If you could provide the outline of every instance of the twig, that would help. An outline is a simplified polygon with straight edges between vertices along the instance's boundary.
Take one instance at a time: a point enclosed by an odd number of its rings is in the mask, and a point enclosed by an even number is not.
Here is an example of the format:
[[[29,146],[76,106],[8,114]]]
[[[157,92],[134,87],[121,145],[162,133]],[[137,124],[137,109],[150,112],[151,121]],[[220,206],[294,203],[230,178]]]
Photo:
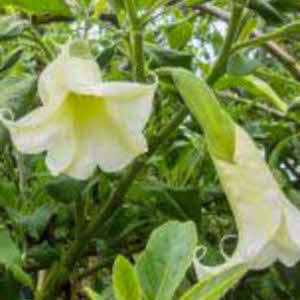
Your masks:
[[[224,92],[216,92],[217,96],[222,99],[226,99],[245,104],[250,105],[268,113],[272,115],[277,118],[289,121],[295,122],[296,124],[300,124],[300,121],[289,116],[275,109],[274,109],[262,104],[254,102],[253,100],[248,99],[237,96],[235,94]]]
[[[300,65],[298,65],[297,61],[283,49],[274,42],[267,42],[265,46],[266,50],[279,60],[296,80],[300,81]],[[216,17],[226,22],[228,21],[230,16],[229,13],[219,8],[209,4],[202,4],[204,5],[194,6],[195,9],[199,9],[204,12]],[[254,37],[259,37],[263,34],[258,30],[254,30],[253,34],[251,35]]]
[[[237,36],[244,6],[240,4],[238,4],[234,1],[232,1],[232,12],[230,20],[229,26],[223,46],[214,67],[211,72],[207,79],[207,84],[211,85],[216,82],[221,76],[221,75],[225,73],[228,60],[230,56],[231,48]]]

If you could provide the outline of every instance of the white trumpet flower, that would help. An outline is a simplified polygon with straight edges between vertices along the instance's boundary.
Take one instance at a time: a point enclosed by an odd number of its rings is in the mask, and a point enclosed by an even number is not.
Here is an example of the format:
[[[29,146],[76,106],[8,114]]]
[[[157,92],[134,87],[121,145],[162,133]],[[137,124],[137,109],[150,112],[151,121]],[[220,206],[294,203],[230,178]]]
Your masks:
[[[262,269],[267,267],[277,260],[279,260],[287,266],[292,266],[300,260],[300,212],[294,205],[289,202],[277,183],[265,161],[261,153],[247,133],[242,129],[236,125],[236,141],[234,159],[234,163],[227,162],[214,157],[213,160],[234,215],[238,231],[238,244],[234,253],[223,265],[212,267],[205,266],[196,259],[194,261],[195,269],[199,279],[210,273],[217,273],[238,264],[244,263],[248,265],[249,269]]]
[[[53,175],[66,174],[77,179],[86,179],[91,175],[97,166],[108,172],[112,172],[120,170],[140,154],[144,153],[147,149],[146,141],[143,135],[143,130],[151,112],[156,85],[120,82],[101,82],[101,73],[96,62],[89,57],[71,56],[74,42],[63,48],[62,53],[44,70],[39,79],[38,90],[43,105],[17,121],[6,120],[2,116],[2,120],[9,130],[13,141],[17,149],[22,153],[35,154],[47,151],[46,164]]]

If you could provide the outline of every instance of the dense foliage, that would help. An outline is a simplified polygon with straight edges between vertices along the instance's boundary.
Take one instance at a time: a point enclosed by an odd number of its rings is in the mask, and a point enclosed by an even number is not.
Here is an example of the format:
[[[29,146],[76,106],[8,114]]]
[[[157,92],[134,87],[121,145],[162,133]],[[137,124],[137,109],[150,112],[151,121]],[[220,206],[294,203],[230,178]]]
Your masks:
[[[25,0],[0,0],[0,110],[1,114],[0,143],[0,300],[102,299],[133,300],[201,300],[231,299],[244,300],[300,300],[298,286],[300,271],[299,264],[289,268],[278,261],[264,270],[254,270],[243,264],[199,278],[193,267],[193,260],[213,266],[221,264],[233,253],[238,243],[238,226],[221,183],[217,159],[234,163],[235,144],[231,134],[236,123],[244,128],[254,140],[284,193],[294,205],[300,207],[300,142],[299,135],[300,111],[300,4],[297,0]],[[118,172],[107,172],[100,166],[87,180],[78,180],[63,174],[54,177],[45,164],[45,153],[26,155],[19,151],[4,123],[9,119],[19,119],[42,105],[38,83],[41,74],[60,54],[65,44],[72,40],[86,40],[92,56],[101,70],[104,82],[137,82],[147,84],[158,82],[151,115],[144,131],[149,150]],[[245,177],[236,179],[237,188],[255,182]],[[83,55],[85,50],[78,47],[76,55]]]

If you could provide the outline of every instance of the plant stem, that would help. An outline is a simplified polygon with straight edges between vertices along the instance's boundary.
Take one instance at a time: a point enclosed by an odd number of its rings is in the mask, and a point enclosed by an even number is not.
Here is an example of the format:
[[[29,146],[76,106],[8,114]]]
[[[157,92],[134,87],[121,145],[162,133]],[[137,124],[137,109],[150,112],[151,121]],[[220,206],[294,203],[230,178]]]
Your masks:
[[[252,106],[268,113],[279,119],[290,121],[291,121],[297,124],[300,124],[300,121],[291,117],[290,117],[286,114],[281,112],[281,111],[274,109],[262,104],[254,102],[254,100],[252,100],[245,98],[237,96],[234,94],[226,92],[219,92],[218,91],[217,96],[222,99],[227,99],[236,102],[245,104],[250,105]]]
[[[226,71],[227,63],[231,53],[231,48],[236,38],[238,33],[244,7],[243,5],[239,4],[232,0],[232,11],[229,26],[225,40],[223,46],[213,69],[207,79],[207,84],[211,85],[217,81]]]
[[[141,19],[143,23],[143,26],[147,25],[147,23],[153,19],[153,15],[159,8],[165,6],[163,5],[167,5],[173,0],[158,0],[157,2],[153,1],[154,3],[147,11],[143,16]]]
[[[133,0],[125,0],[126,9],[128,13],[129,21],[131,26],[130,35],[130,40],[132,44],[132,49],[133,53],[132,58],[132,63],[134,68],[136,81],[143,82],[145,81],[145,64],[144,60],[143,29],[140,23],[140,21],[137,15],[136,8]]]
[[[289,31],[293,32],[293,28],[296,31],[294,28],[300,28],[300,22],[293,22],[293,23],[286,25],[279,29],[274,31],[246,41],[245,42],[237,43],[237,44],[233,46],[232,52],[248,47],[254,47],[261,46],[265,44],[270,41],[273,41],[277,39],[284,38],[288,35]]]

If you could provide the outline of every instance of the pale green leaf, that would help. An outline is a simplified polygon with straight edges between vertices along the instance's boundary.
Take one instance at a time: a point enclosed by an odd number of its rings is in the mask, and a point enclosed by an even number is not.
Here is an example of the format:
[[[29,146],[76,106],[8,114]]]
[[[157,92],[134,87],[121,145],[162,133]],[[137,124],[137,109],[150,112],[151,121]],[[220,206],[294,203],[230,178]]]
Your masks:
[[[179,50],[184,48],[192,37],[193,29],[192,25],[187,21],[181,21],[174,24],[169,25],[165,27],[165,34],[167,38],[170,47],[174,49],[178,49]]]
[[[183,279],[188,268],[191,264],[197,243],[197,234],[195,226],[192,222],[181,223],[179,222],[168,222],[153,232],[147,245],[146,249],[139,260],[137,266],[138,275],[144,292],[147,298],[152,300],[171,300],[176,290]]]
[[[95,7],[94,18],[96,18],[96,19],[106,11],[108,7],[107,0],[98,0]]]
[[[122,256],[118,256],[115,262],[113,269],[113,284],[115,296],[117,300],[142,300],[142,291],[139,283],[137,274],[135,268]]]
[[[38,15],[49,14],[66,16],[70,16],[71,15],[71,11],[69,7],[64,0],[37,0],[0,0],[0,7],[3,6],[13,5],[30,13]]]
[[[247,267],[243,265],[239,265],[229,270],[225,271],[221,273],[210,275],[204,278],[181,297],[180,300],[216,300],[220,299],[243,277],[247,271]]]
[[[4,228],[0,228],[0,264],[5,266],[6,268],[10,270],[16,279],[22,283],[27,286],[32,286],[32,281],[29,275],[24,272],[21,267],[22,260],[21,259],[21,253],[17,246],[13,241],[10,236],[8,231]]]
[[[260,62],[254,59],[249,59],[248,57],[238,53],[239,54],[232,55],[229,60],[228,63],[227,67],[227,71],[230,75],[239,76],[244,76],[249,75],[258,68],[261,64]]]
[[[245,76],[241,76],[225,75],[219,80],[215,86],[218,90],[222,90],[230,88],[241,88],[254,95],[260,97],[269,101],[276,107],[281,111],[285,113],[288,111],[288,106],[278,95],[266,82],[259,78],[255,76],[251,75]]]
[[[90,288],[88,287],[84,287],[82,291],[87,298],[87,299],[92,300],[103,300],[103,297],[102,297],[97,293]]]

